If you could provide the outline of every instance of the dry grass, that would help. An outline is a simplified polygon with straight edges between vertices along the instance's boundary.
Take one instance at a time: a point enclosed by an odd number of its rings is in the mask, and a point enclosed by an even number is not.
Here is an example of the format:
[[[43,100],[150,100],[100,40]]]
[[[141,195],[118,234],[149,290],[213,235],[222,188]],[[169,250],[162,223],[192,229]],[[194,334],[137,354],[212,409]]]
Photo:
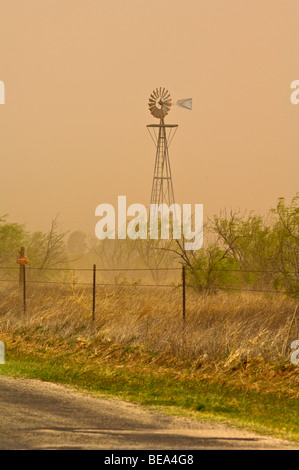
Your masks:
[[[0,373],[16,376],[24,376],[66,384],[148,405],[169,407],[176,412],[188,410],[201,419],[227,420],[228,424],[245,426],[263,433],[273,433],[279,437],[298,440],[299,366],[290,362],[290,343],[299,337],[298,305],[295,300],[278,295],[268,296],[255,293],[230,294],[224,293],[206,297],[187,288],[187,308],[185,325],[182,318],[182,288],[98,287],[96,299],[96,319],[92,321],[92,286],[84,288],[61,285],[47,285],[28,283],[27,313],[23,314],[21,288],[7,284],[0,287],[0,339],[4,341],[7,360]]]
[[[213,296],[204,296],[187,289],[187,308],[185,325],[182,319],[182,294],[180,288],[98,287],[96,301],[96,320],[92,323],[92,294],[91,287],[86,288],[52,285],[29,285],[26,316],[22,310],[22,293],[20,288],[2,284],[0,291],[0,331],[4,333],[24,332],[62,338],[91,338],[130,346],[139,345],[151,351],[163,352],[175,358],[190,361],[198,367],[206,363],[221,361],[224,367],[232,368],[259,356],[265,361],[290,361],[290,345],[292,341],[299,338],[299,318],[298,303],[294,300],[278,295],[267,297],[263,294],[242,293],[234,294],[221,293]]]

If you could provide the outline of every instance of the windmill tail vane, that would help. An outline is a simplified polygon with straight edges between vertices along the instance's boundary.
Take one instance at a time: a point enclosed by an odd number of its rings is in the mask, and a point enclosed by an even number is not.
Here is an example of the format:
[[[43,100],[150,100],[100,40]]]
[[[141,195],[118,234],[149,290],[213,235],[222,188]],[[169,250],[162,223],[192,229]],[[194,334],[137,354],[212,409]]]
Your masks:
[[[177,106],[187,109],[192,110],[192,98],[187,98],[189,99],[182,99],[177,101],[176,104]]]

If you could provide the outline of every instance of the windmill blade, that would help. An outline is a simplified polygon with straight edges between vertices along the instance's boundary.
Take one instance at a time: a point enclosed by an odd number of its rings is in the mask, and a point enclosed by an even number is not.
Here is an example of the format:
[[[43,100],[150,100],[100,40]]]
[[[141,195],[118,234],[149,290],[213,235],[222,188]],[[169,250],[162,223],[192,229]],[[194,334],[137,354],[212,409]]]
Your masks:
[[[168,93],[168,89],[167,91],[164,87],[163,90],[162,99],[164,100]]]
[[[177,106],[190,110],[192,110],[192,98],[187,98],[189,99],[182,99],[177,101],[176,104]]]

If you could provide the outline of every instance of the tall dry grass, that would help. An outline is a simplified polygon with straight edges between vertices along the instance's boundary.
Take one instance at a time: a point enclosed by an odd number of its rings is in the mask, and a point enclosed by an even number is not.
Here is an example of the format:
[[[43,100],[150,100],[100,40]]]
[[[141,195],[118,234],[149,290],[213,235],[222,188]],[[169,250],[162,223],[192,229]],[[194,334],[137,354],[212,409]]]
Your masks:
[[[256,293],[221,293],[209,296],[199,294],[187,288],[187,306],[185,323],[182,318],[182,293],[180,288],[103,287],[97,287],[95,321],[92,323],[92,286],[83,288],[78,287],[34,284],[29,285],[27,295],[27,313],[23,315],[22,290],[17,286],[2,284],[0,288],[0,332],[26,332],[30,335],[41,334],[51,337],[56,336],[63,339],[83,337],[101,341],[110,341],[124,345],[140,345],[148,350],[168,353],[174,357],[187,359],[199,365],[220,360],[229,366],[248,360],[253,357],[261,357],[270,361],[289,360],[291,352],[290,347],[292,341],[299,338],[299,310],[297,301],[279,295],[267,296]]]

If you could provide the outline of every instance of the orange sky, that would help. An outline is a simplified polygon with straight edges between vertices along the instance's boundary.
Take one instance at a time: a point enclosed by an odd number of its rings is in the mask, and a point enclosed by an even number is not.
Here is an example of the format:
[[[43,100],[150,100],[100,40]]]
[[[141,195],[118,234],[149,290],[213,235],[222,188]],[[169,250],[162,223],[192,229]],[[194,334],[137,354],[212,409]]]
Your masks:
[[[283,196],[290,200],[298,189],[299,121],[299,107],[290,103],[290,83],[299,78],[299,0],[72,0],[0,0],[0,78],[6,85],[6,104],[0,106],[0,147],[1,155],[0,214],[10,214],[9,220],[24,223],[32,230],[46,230],[57,213],[65,230],[82,230],[93,234],[96,221],[94,214],[96,206],[101,203],[116,204],[118,195],[126,195],[129,203],[149,204],[154,166],[155,149],[146,128],[147,124],[156,122],[148,110],[147,101],[154,87],[167,87],[174,100],[193,97],[193,111],[173,107],[165,121],[180,125],[170,148],[170,156],[176,202],[181,203],[204,203],[204,214],[212,215],[225,208],[239,208],[263,213],[275,204],[278,197]]]

